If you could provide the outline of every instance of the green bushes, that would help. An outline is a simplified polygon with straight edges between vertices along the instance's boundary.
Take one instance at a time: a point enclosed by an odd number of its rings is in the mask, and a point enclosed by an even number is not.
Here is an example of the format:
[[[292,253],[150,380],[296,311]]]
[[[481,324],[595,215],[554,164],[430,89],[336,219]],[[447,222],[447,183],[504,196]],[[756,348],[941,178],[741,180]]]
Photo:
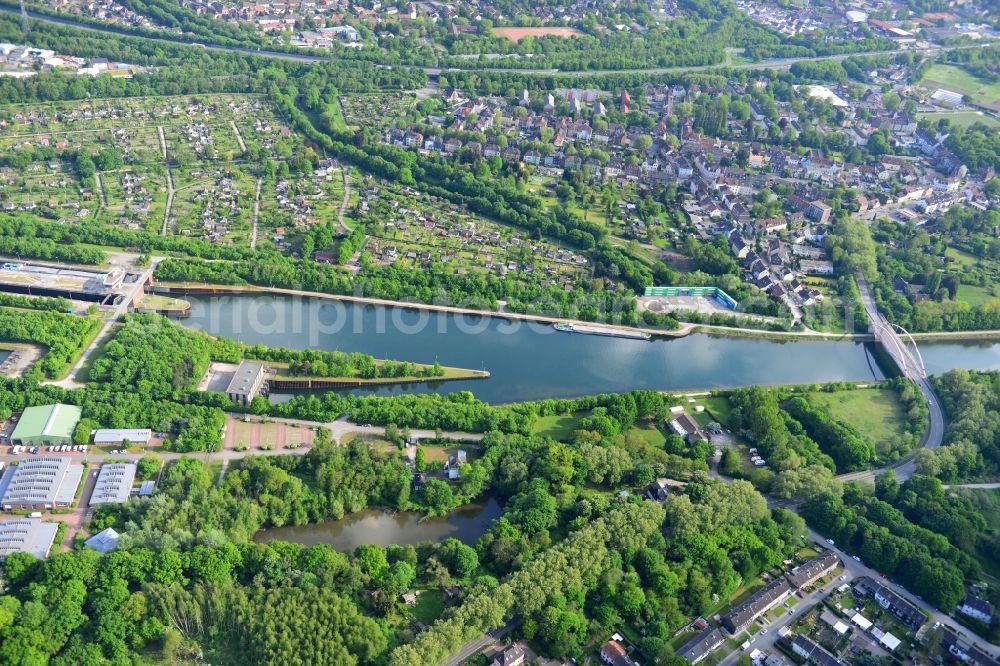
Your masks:
[[[839,472],[863,470],[875,459],[875,446],[869,441],[852,425],[836,421],[829,413],[815,407],[802,397],[795,397],[784,403],[784,409],[804,427],[808,435],[819,444],[822,450],[833,458]]]
[[[0,307],[0,339],[25,343],[35,343],[43,346],[47,349],[35,366],[46,378],[59,378],[69,370],[86,347],[101,328],[101,321],[90,317],[83,317],[47,311],[26,311]]]
[[[809,524],[823,534],[836,540],[847,552],[856,553],[870,566],[894,579],[945,612],[950,612],[965,595],[964,580],[978,578],[981,569],[976,561],[950,544],[945,537],[915,525],[906,519],[901,512],[887,503],[875,498],[854,484],[847,484],[843,499],[826,495],[810,500],[803,506],[802,513]]]

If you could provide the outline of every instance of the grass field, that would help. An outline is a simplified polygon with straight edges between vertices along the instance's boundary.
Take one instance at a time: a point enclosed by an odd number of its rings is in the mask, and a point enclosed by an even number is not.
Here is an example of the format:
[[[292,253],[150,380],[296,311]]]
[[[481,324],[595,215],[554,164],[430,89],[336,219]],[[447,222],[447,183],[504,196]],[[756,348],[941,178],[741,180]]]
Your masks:
[[[582,412],[569,415],[552,415],[538,418],[532,428],[532,433],[538,435],[550,437],[557,440],[565,440],[570,439],[573,435],[574,431],[578,429],[580,420],[583,416]]]
[[[412,608],[412,612],[413,616],[423,623],[428,625],[433,623],[443,614],[444,608],[444,604],[441,592],[435,589],[422,590],[418,598],[416,603]]]
[[[954,247],[947,247],[945,253],[946,257],[953,259],[964,267],[968,267],[975,266],[979,263],[979,259],[973,255]]]
[[[709,397],[700,398],[700,402],[705,405],[707,411],[715,421],[728,428],[730,414],[732,410],[732,406],[728,398],[720,396],[713,396]]]
[[[338,101],[334,100],[328,105],[327,110],[329,112],[333,129],[340,131],[347,131],[348,128],[341,108]]]
[[[155,294],[145,294],[140,301],[139,307],[163,311],[185,311],[190,309],[190,302],[183,299]]]
[[[1000,121],[990,116],[978,112],[966,111],[958,111],[954,112],[945,112],[923,113],[918,113],[918,119],[928,119],[936,121],[942,118],[946,118],[957,128],[964,129],[978,122],[982,123],[989,127],[994,128],[1000,127]]]
[[[449,446],[445,447],[441,446],[425,445],[419,447],[424,450],[427,462],[439,462],[443,463],[447,462],[449,456],[456,454],[460,449],[466,452],[468,462],[472,462],[479,457],[479,447],[467,444],[459,446]]]
[[[809,394],[808,399],[814,404],[827,407],[835,419],[855,426],[875,443],[878,450],[883,450],[885,446],[891,444],[905,433],[904,423],[907,416],[897,394],[892,389],[877,387],[835,392],[834,393],[818,392]]]
[[[629,434],[639,437],[649,445],[658,449],[663,447],[666,441],[666,437],[662,430],[651,424],[645,424],[641,427],[634,427],[629,430]]]
[[[993,292],[990,288],[961,284],[957,292],[956,300],[963,301],[974,307],[981,305],[991,299],[996,298]]]
[[[986,105],[1000,101],[1000,82],[988,83],[970,74],[961,68],[949,65],[935,64],[928,69],[921,82],[924,86],[943,88],[964,94],[973,102]]]

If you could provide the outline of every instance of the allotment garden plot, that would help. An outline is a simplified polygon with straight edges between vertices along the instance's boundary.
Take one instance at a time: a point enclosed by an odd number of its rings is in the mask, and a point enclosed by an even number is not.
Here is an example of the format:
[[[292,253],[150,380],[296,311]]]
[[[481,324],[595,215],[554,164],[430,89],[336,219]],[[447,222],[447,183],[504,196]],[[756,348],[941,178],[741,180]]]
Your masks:
[[[250,244],[256,237],[252,230],[261,221],[264,234],[290,224],[308,224],[307,216],[290,213],[282,218],[279,207],[260,215],[259,197],[272,201],[284,190],[294,195],[337,200],[320,213],[336,215],[343,186],[339,175],[321,196],[316,194],[312,172],[320,159],[283,123],[263,97],[248,95],[210,95],[96,100],[0,106],[0,209],[10,213],[24,213],[64,223],[91,221],[159,233],[199,237],[226,244]]]
[[[359,215],[369,235],[368,249],[376,260],[384,264],[397,263],[415,269],[435,261],[452,266],[457,272],[480,271],[550,283],[571,288],[580,280],[590,276],[590,265],[586,258],[571,250],[547,241],[536,240],[519,230],[473,215],[451,203],[409,188],[369,181],[369,186],[362,192],[359,204]]]
[[[416,98],[413,93],[372,93],[339,96],[339,101],[344,121],[348,127],[354,128],[362,126],[382,130],[396,122],[413,107]]]

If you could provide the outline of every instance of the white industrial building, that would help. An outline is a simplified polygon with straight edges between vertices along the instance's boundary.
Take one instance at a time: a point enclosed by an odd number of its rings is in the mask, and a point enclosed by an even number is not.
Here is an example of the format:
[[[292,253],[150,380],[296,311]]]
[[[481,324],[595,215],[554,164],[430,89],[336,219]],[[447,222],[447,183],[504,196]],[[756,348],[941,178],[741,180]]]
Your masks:
[[[94,432],[93,443],[96,445],[120,445],[126,440],[132,444],[139,444],[146,445],[152,437],[152,431],[149,429],[99,429]]]
[[[123,503],[128,500],[131,494],[132,485],[136,474],[137,465],[133,463],[109,463],[102,466],[99,473],[94,490],[89,501],[89,506],[111,503]]]
[[[17,464],[8,468],[0,479],[0,505],[4,510],[31,509],[48,509],[69,507],[74,503],[76,492],[83,475],[83,466],[65,457],[39,457],[21,461]]]
[[[4,558],[11,553],[20,552],[26,552],[43,559],[48,556],[58,529],[58,524],[51,522],[43,522],[37,519],[25,518],[20,518],[13,520],[0,522],[0,558]]]

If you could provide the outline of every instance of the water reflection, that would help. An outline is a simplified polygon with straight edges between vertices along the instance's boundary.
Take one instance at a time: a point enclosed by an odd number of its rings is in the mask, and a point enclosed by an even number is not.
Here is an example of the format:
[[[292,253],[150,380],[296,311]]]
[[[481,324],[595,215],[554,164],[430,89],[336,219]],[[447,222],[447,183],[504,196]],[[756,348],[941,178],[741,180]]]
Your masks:
[[[498,501],[492,498],[484,503],[463,506],[442,517],[424,518],[424,514],[413,512],[392,512],[379,508],[371,508],[348,515],[339,520],[299,526],[288,526],[263,530],[254,537],[258,542],[287,541],[305,545],[328,544],[338,550],[353,551],[358,545],[371,544],[386,546],[391,544],[410,545],[428,541],[435,542],[451,537],[471,545],[488,530],[493,521],[500,517],[502,510]]]

